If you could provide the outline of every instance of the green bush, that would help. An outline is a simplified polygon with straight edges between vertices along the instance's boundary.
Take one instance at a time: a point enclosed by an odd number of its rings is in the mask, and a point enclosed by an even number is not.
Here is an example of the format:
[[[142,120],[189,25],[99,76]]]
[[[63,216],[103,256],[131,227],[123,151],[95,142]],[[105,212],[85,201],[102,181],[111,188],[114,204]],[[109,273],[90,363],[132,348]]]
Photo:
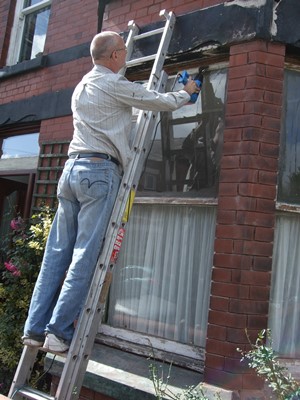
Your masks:
[[[11,221],[10,225],[11,229],[9,235],[1,240],[0,289],[0,393],[5,394],[8,390],[21,354],[22,347],[21,338],[34,285],[38,274],[51,224],[53,219],[53,212],[47,207],[43,207],[39,213],[31,217],[29,221],[25,222],[20,216]]]
[[[254,369],[257,375],[261,377],[265,380],[276,396],[277,400],[293,400],[300,399],[300,385],[291,375],[285,367],[280,364],[274,351],[272,348],[272,339],[270,330],[262,330],[258,335],[255,344],[253,344],[249,341],[251,348],[248,352],[244,352],[238,349],[243,356],[242,360],[244,359],[248,360],[249,367]],[[267,341],[270,345],[265,345]]]

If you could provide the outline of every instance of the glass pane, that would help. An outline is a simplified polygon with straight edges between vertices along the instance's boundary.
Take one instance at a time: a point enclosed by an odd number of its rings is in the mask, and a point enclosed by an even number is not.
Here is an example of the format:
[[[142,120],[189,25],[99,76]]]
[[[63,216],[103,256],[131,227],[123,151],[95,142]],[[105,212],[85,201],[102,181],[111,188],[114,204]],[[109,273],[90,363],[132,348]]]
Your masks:
[[[269,312],[269,327],[272,337],[272,346],[275,352],[284,357],[300,358],[300,310],[299,306],[300,302],[300,270],[299,266],[300,252],[300,248],[298,244],[300,233],[300,216],[296,214],[290,214],[286,213],[276,217],[272,272],[272,279]]]
[[[114,327],[128,329],[157,336],[187,344],[205,346],[210,285],[216,209],[207,207],[167,206],[157,205],[134,205],[117,265],[114,272],[110,295],[108,315],[108,323]]]
[[[37,11],[30,14],[26,15],[25,20],[24,31],[20,57],[19,61],[29,60],[35,58],[43,52],[45,43],[48,24],[50,12],[50,6],[48,7]]]
[[[280,168],[279,176],[278,199],[280,201],[296,204],[300,204],[300,122],[300,73],[295,71],[286,71],[285,76],[285,114],[283,128],[281,145]]]
[[[26,8],[33,5],[38,4],[42,2],[42,0],[25,0],[24,3],[24,8]]]
[[[222,153],[224,124],[224,102],[226,90],[227,70],[205,72],[203,82],[202,90],[196,102],[185,106],[173,112],[167,113],[161,113],[154,139],[138,189],[139,195],[146,196],[160,196],[213,197],[217,195],[220,162]],[[175,78],[169,80],[169,90],[179,90],[183,86]]]
[[[20,135],[4,139],[2,145],[2,159],[7,158],[32,157],[39,155],[39,143],[38,145],[39,133],[31,133],[33,134]]]

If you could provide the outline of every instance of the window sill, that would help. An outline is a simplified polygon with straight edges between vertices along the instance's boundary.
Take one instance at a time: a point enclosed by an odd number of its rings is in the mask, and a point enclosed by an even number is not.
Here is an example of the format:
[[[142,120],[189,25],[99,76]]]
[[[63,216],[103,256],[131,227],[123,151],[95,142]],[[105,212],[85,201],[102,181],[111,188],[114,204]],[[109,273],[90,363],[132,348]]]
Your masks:
[[[92,353],[85,376],[83,386],[96,392],[112,397],[117,400],[141,400],[152,400],[156,399],[153,383],[149,378],[150,374],[149,367],[151,363],[157,365],[157,375],[161,378],[163,370],[163,378],[168,379],[170,365],[159,363],[148,358],[129,353],[100,344],[95,344]],[[203,377],[200,373],[175,366],[171,366],[169,383],[168,388],[176,394],[189,386],[196,386],[201,382]],[[45,361],[45,370],[50,369],[49,374],[60,377],[65,360],[64,357],[47,354]],[[231,397],[226,398],[231,400]]]
[[[21,62],[17,64],[11,66],[7,66],[1,69],[0,70],[0,80],[8,78],[12,76],[18,75],[29,72],[33,70],[39,69],[45,67],[47,58],[45,55],[41,55],[31,60]]]

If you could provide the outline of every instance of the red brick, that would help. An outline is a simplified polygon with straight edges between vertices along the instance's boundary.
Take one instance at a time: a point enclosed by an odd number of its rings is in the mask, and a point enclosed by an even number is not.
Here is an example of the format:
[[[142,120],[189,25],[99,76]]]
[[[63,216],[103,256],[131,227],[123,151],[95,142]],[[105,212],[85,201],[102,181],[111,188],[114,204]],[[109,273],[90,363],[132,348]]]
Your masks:
[[[236,215],[235,211],[226,210],[222,210],[219,208],[218,207],[217,214],[217,220],[219,224],[230,224],[235,223],[235,215]]]
[[[274,225],[274,221],[275,217],[273,214],[264,213],[260,212],[242,211],[238,211],[237,214],[237,223],[243,225],[243,224],[253,226],[270,227],[271,229]]]
[[[254,238],[254,227],[249,226],[235,225],[221,225],[219,224],[216,229],[216,235],[219,239],[220,237],[224,238],[241,239],[246,239],[250,240]]]
[[[250,183],[245,183],[241,182],[239,185],[239,194],[242,196],[252,196],[254,197],[275,200],[276,196],[276,187],[274,186],[269,185],[255,184],[250,182],[249,180]]]
[[[267,301],[257,301],[246,299],[248,300],[238,299],[231,299],[229,305],[229,312],[235,313],[248,314],[255,314],[266,315],[268,312],[268,307],[269,305]]]
[[[238,184],[234,183],[227,183],[224,185],[225,184],[220,184],[219,187],[219,196],[233,196],[237,195],[238,191]]]
[[[230,327],[241,328],[246,326],[247,317],[246,315],[238,314],[233,314],[228,312],[224,312],[211,310],[209,312],[209,317],[208,319],[209,323],[226,327]]]
[[[284,64],[284,58],[282,55],[272,54],[266,52],[258,51],[253,51],[248,54],[248,59],[249,63],[256,62],[270,65],[283,68]]]
[[[269,185],[276,185],[277,183],[277,171],[259,171],[258,180],[259,183]],[[263,199],[258,199],[258,201],[261,200],[265,200]]]
[[[272,261],[271,257],[263,257],[255,256],[253,266],[253,270],[259,271],[263,272],[263,271],[267,272],[272,270]]]
[[[244,112],[246,114],[252,114],[252,113],[261,115],[265,115],[279,118],[281,117],[282,109],[281,105],[276,105],[268,103],[253,101],[254,102],[249,102],[245,103]]]
[[[246,389],[251,390],[249,389],[257,390],[262,389],[264,386],[264,381],[263,379],[258,377],[254,371],[252,374],[244,374],[242,377],[243,384],[242,385],[243,389]]]
[[[218,326],[219,325],[208,324],[207,333],[207,337],[211,339],[215,339],[223,341],[226,339],[226,327]]]
[[[240,166],[242,168],[251,169],[255,169],[272,171],[276,171],[277,169],[278,161],[277,163],[277,158],[267,157],[252,155],[249,154],[248,156],[241,157],[241,161]]]
[[[270,274],[266,272],[254,271],[250,271],[245,270],[241,271],[241,283],[243,283],[249,285],[255,285],[260,286],[258,285],[269,286],[270,284]]]
[[[255,241],[260,241],[272,243],[274,239],[274,230],[273,228],[269,228],[257,227],[255,229],[255,233],[254,237]]]
[[[214,354],[221,356],[225,356],[229,357],[236,358],[240,357],[236,349],[237,347],[235,343],[220,341],[213,339],[207,339],[206,348],[207,353]]]
[[[242,388],[243,380],[243,374],[233,374],[225,371],[221,371],[216,369],[206,367],[204,371],[204,381],[209,384],[216,385],[229,390],[234,390]]]
[[[265,329],[267,328],[268,320],[267,314],[266,316],[253,315],[249,315],[248,318],[248,324],[247,326],[251,329],[256,329],[260,330]]]
[[[275,210],[275,199],[257,199],[257,206],[256,210],[260,212],[262,212],[266,214],[269,213],[273,214]],[[273,226],[272,224],[271,226]]]
[[[224,370],[231,373],[241,374],[245,373],[249,373],[249,369],[248,364],[246,360],[242,360],[242,355],[240,355],[238,359],[235,358],[225,357]]]
[[[234,169],[225,169],[221,171],[220,177],[220,181],[223,182],[229,183],[238,182],[250,182],[254,183],[258,181],[258,171],[253,170],[241,169],[238,170]],[[239,188],[239,193],[243,195],[248,195],[246,194],[240,193],[240,189]]]
[[[231,46],[230,51],[230,55],[247,53],[248,52],[256,50],[265,51],[267,51],[267,43],[263,41],[258,40],[256,41],[249,42],[247,43],[239,44]]]
[[[265,91],[261,89],[235,90],[231,90],[230,85],[230,83],[228,83],[227,100],[227,104],[234,103],[253,101],[264,101]],[[227,124],[226,127],[227,129]]]
[[[225,169],[231,168],[229,169],[235,168],[239,168],[240,164],[240,156],[238,155],[233,155],[235,156],[229,155],[230,156],[224,155],[223,154],[222,161],[222,168],[227,168]],[[228,143],[225,143],[223,147],[223,153],[225,154],[229,152],[230,154],[230,150],[232,149],[232,144]]]
[[[224,356],[220,356],[215,354],[206,354],[205,365],[209,368],[217,369],[218,370],[223,370],[224,368],[224,360],[225,360]]]
[[[210,300],[210,308],[211,310],[224,311],[228,311],[229,307],[229,300],[228,298],[212,296]]]
[[[226,116],[226,127],[231,128],[240,127],[244,127],[249,126],[258,127],[262,126],[262,116],[258,115],[251,114],[251,115],[228,116]]]
[[[214,266],[219,267],[236,269],[240,270],[241,269],[249,269],[252,264],[251,262],[251,258],[249,257],[243,257],[242,255],[238,254],[217,254],[217,252],[214,256]]]
[[[216,252],[221,253],[232,253],[233,247],[233,241],[229,239],[215,239],[214,247]]]
[[[250,298],[254,300],[263,300],[268,301],[270,296],[270,289],[267,285],[267,287],[257,286],[251,286],[250,289]]]
[[[226,154],[247,155],[252,154],[256,155],[259,153],[260,145],[258,142],[252,141],[241,141],[233,144],[229,142],[225,142],[223,148],[223,152]]]

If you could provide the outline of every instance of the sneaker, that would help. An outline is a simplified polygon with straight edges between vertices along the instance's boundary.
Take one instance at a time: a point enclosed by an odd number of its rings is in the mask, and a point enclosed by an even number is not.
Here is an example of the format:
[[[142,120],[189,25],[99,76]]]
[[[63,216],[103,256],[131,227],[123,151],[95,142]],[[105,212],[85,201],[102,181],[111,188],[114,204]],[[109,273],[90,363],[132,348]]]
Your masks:
[[[69,346],[66,341],[63,340],[54,335],[55,334],[48,333],[44,342],[43,347],[44,350],[55,353],[62,353],[66,352],[69,348]]]
[[[37,340],[32,338],[28,336],[23,336],[22,339],[23,345],[35,347],[42,347],[44,342],[42,341]]]

